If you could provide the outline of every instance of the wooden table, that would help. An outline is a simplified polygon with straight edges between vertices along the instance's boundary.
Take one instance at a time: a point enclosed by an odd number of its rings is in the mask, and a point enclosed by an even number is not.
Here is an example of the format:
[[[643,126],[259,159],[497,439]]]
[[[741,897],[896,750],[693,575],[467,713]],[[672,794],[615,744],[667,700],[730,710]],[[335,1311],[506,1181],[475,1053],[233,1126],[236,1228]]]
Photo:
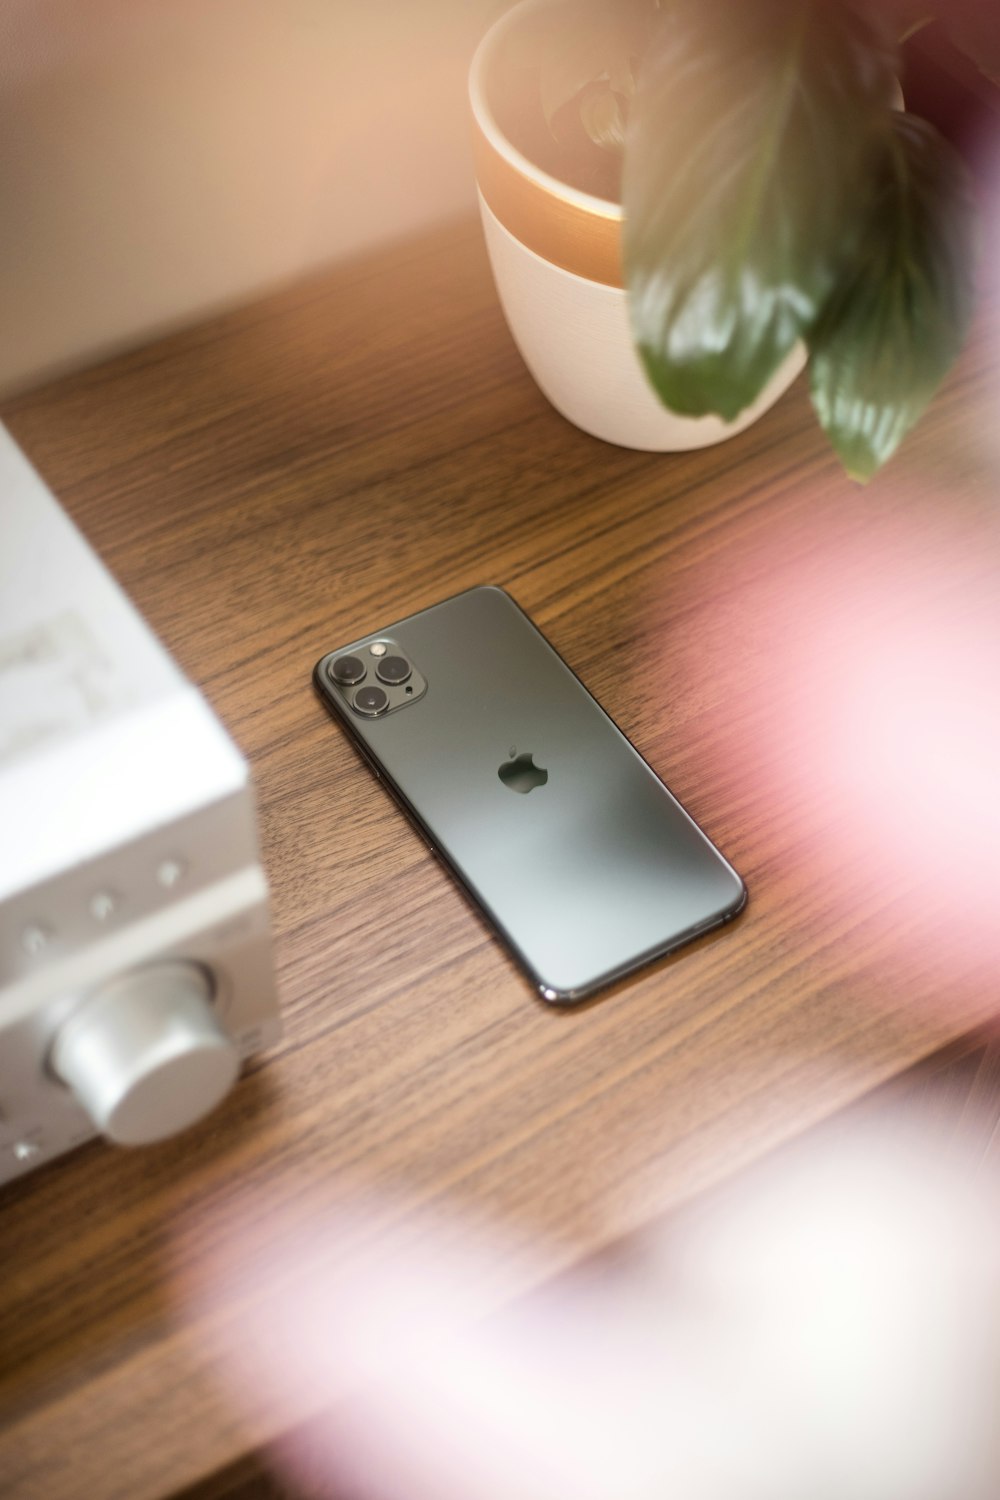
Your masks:
[[[216,1381],[211,1350],[221,1328],[239,1326],[246,1265],[204,1316],[186,1311],[182,1295],[227,1224],[252,1204],[251,1261],[279,1211],[308,1218],[343,1187],[404,1191],[408,1205],[457,1204],[474,1219],[496,1217],[537,1238],[532,1266],[513,1257],[492,1292],[500,1302],[628,1233],[986,1019],[998,1004],[992,952],[919,888],[919,859],[896,877],[869,785],[846,795],[828,730],[850,698],[838,639],[865,662],[883,637],[906,639],[918,594],[930,619],[966,621],[997,659],[990,609],[999,574],[996,329],[985,316],[945,390],[891,469],[865,492],[844,480],[812,419],[803,381],[755,427],[724,446],[667,458],[612,449],[573,430],[538,394],[505,332],[475,223],[449,226],[6,404],[0,414],[251,759],[258,787],[264,860],[270,876],[285,1035],[212,1118],[184,1137],[134,1155],[94,1144],[0,1194],[0,1490],[7,1500],[170,1496],[277,1436],[284,1420],[263,1408],[251,1424],[237,1420]],[[575,1012],[543,1006],[314,700],[309,669],[323,650],[480,581],[508,587],[746,878],[752,901],[741,920]],[[388,1246],[405,1235],[410,1210],[389,1205],[381,1231]],[[842,834],[870,820],[872,857]]]

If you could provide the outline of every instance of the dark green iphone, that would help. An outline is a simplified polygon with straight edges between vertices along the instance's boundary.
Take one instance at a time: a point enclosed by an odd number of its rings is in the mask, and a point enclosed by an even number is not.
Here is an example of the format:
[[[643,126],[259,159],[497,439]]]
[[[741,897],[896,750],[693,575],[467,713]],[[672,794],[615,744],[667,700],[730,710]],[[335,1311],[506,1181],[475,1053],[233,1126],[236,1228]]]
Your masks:
[[[743,882],[510,596],[496,587],[476,587],[324,655],[314,668],[314,682],[323,700],[548,1001],[572,1003],[735,916],[747,900]]]

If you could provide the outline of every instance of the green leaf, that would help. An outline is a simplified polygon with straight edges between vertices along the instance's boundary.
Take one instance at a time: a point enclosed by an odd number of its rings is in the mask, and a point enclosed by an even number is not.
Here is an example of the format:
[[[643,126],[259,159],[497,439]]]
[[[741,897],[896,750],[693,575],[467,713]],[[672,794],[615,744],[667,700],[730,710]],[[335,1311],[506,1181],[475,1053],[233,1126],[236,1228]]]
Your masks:
[[[651,382],[666,406],[690,416],[716,413],[731,421],[754,399],[823,306],[859,226],[858,186],[887,126],[895,69],[895,45],[874,15],[843,0],[669,0],[653,29],[629,123],[624,180],[626,273],[633,332]]]
[[[822,317],[810,335],[812,397],[818,416],[850,476],[865,482],[889,458],[926,407],[965,339],[973,309],[977,217],[970,176],[961,158],[930,124],[914,115],[897,114],[879,166],[876,190],[860,241]]]

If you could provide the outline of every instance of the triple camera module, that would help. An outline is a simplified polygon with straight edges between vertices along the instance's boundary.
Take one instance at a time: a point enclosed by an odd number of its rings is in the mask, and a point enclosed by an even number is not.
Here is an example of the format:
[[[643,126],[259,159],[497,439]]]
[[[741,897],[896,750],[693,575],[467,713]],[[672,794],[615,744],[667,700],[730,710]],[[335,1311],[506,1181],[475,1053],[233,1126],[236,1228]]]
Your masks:
[[[362,652],[334,656],[326,665],[326,674],[355,712],[365,717],[376,718],[421,696],[426,688],[426,683],[408,659],[391,642],[381,641],[370,645]]]

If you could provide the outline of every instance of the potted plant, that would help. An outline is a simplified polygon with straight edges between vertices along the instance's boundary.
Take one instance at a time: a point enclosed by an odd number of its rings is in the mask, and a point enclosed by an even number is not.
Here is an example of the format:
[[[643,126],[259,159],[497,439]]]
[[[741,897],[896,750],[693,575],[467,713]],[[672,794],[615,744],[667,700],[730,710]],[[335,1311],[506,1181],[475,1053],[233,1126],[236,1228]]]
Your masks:
[[[898,107],[898,42],[917,0],[524,0],[492,26],[474,58],[470,81],[481,205],[491,261],[513,335],[544,392],[579,427],[626,446],[663,450],[701,446],[738,432],[776,400],[808,358],[816,414],[850,475],[866,480],[885,462],[920,415],[962,344],[973,306],[975,211],[970,175],[959,154],[930,124]],[[950,0],[951,19],[985,45],[990,29],[975,33],[974,0]]]

